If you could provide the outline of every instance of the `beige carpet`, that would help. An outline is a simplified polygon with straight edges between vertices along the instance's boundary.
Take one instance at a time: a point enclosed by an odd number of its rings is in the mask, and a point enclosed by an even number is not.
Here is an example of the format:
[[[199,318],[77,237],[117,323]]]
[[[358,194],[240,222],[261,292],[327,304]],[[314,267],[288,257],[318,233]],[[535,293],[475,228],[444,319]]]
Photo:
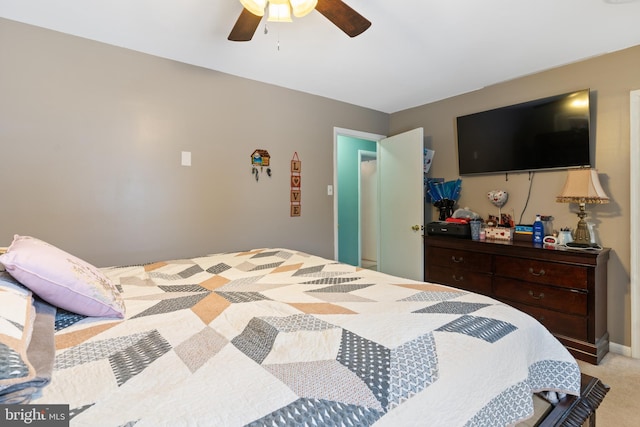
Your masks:
[[[599,378],[605,384],[611,387],[604,400],[596,412],[597,427],[635,427],[640,426],[640,359],[633,359],[616,354],[608,353],[599,365],[592,365],[578,360],[581,371],[586,374]]]

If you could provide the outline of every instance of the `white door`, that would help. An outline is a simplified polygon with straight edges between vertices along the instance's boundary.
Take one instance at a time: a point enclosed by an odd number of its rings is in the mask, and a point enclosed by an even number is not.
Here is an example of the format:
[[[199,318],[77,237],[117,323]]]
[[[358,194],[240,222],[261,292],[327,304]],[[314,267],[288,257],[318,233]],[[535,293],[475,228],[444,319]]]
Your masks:
[[[418,128],[401,134],[380,140],[378,146],[379,206],[379,222],[380,220],[378,270],[390,274],[416,280],[423,280],[424,274],[423,263],[424,195],[423,172],[423,128]]]

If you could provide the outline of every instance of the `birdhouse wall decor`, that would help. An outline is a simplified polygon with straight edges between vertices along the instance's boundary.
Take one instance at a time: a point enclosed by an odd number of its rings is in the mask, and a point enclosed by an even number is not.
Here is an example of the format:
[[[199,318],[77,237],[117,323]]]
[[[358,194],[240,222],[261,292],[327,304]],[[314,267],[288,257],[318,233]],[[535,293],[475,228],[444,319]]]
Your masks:
[[[251,155],[252,172],[257,182],[259,179],[259,174],[266,171],[267,174],[270,178],[272,172],[270,166],[270,156],[267,150],[261,149],[255,149]]]

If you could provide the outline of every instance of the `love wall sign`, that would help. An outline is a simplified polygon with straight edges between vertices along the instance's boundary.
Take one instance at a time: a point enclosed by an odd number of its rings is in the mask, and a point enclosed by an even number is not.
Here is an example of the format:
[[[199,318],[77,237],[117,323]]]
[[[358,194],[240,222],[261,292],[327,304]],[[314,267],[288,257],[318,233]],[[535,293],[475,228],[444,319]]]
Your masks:
[[[301,162],[299,159],[297,152],[295,152],[291,161],[291,183],[290,204],[291,202],[290,211],[290,216],[293,217],[301,216]]]

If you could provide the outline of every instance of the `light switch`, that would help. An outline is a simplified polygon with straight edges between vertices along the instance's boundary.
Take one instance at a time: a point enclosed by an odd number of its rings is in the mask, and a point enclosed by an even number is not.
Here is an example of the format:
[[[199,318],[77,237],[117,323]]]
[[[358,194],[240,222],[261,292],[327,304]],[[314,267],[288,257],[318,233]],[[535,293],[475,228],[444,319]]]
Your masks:
[[[327,188],[327,194],[328,196],[332,196],[333,194],[333,187],[332,185],[328,185]]]
[[[191,166],[191,152],[187,151],[182,151],[181,154],[181,165],[184,166]]]

